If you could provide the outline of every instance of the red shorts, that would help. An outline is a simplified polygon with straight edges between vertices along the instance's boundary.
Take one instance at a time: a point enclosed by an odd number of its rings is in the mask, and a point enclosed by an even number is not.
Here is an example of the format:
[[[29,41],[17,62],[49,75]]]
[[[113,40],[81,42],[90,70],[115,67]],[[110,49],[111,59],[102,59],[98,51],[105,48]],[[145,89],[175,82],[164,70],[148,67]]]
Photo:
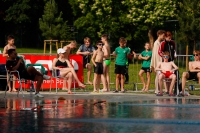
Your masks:
[[[172,76],[173,73],[169,71],[166,71],[166,73],[161,72],[165,75],[165,78],[169,78],[171,74]]]

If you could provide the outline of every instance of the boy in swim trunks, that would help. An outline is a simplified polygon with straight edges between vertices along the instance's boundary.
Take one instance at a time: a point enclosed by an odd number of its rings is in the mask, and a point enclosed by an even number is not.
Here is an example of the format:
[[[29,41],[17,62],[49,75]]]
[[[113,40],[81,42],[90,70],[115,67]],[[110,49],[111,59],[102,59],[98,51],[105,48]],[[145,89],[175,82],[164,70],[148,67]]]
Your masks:
[[[93,79],[94,92],[99,92],[100,88],[100,85],[101,75],[103,75],[103,64],[104,52],[102,51],[103,45],[102,41],[98,41],[96,44],[98,48],[96,51],[94,51],[92,58],[93,59],[91,59],[94,66],[94,81]],[[105,82],[105,81],[106,80],[102,81]]]
[[[187,72],[183,72],[182,77],[182,94],[179,94],[179,96],[184,96],[185,94],[185,90],[184,92],[185,88],[186,82],[187,79],[191,80],[189,79],[194,79],[198,81],[200,85],[200,52],[196,50],[195,51],[194,49],[193,54],[195,61],[193,61],[189,62],[189,71]]]
[[[163,60],[163,62],[159,62],[157,68],[156,66],[156,71],[160,71],[161,72],[158,76],[159,83],[160,93],[157,93],[157,96],[163,96],[162,88],[163,84],[163,80],[164,78],[168,78],[171,79],[171,82],[169,90],[169,96],[174,96],[174,94],[172,92],[174,85],[176,81],[176,75],[174,73],[175,70],[178,70],[178,67],[173,63],[175,62],[168,62],[169,56],[169,52],[167,51],[163,53],[164,62]]]
[[[151,71],[150,66],[152,54],[152,51],[150,49],[150,45],[149,43],[145,43],[145,50],[140,54],[138,58],[139,60],[143,60],[142,65],[142,67],[140,71],[139,72],[139,76],[143,84],[143,88],[142,91],[147,92],[148,92],[149,87],[150,83],[150,75]],[[147,82],[146,84],[143,76],[143,73],[146,73],[147,81]]]
[[[105,56],[103,60],[104,60],[103,67],[104,67],[103,71],[103,75],[101,77],[103,82],[105,79],[106,86],[104,86],[103,91],[110,91],[110,83],[109,70],[110,62],[111,64],[110,57],[110,46],[108,42],[108,36],[105,34],[104,33],[101,37],[101,40],[104,45],[103,48],[104,56]]]

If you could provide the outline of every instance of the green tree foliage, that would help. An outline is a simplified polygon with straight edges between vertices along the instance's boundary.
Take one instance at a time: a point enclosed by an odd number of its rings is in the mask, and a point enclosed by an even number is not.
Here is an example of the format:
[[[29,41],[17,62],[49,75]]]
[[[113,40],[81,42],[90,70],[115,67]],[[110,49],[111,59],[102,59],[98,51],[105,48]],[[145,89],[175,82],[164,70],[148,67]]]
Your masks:
[[[154,40],[152,31],[154,27],[161,25],[163,25],[164,21],[169,19],[175,17],[176,4],[176,0],[136,0],[123,0],[122,3],[122,4],[127,6],[129,12],[126,14],[129,21],[135,25],[142,25],[146,27],[149,31],[149,33],[148,34],[150,43],[153,44]]]
[[[61,12],[58,14],[57,4],[56,4],[55,0],[50,0],[46,2],[44,9],[44,15],[41,16],[43,17],[39,19],[40,29],[42,31],[42,35],[47,39],[71,39],[72,37],[72,33],[70,33],[70,30],[68,26],[67,25],[67,21],[64,22],[62,16],[62,12]]]
[[[102,1],[98,0],[92,1],[94,0],[83,0],[85,1],[79,0],[70,0],[70,4],[71,4],[75,15],[79,17],[75,20],[75,26],[85,32],[85,35],[95,38],[99,37],[101,34],[106,33],[111,35],[111,38],[117,38],[117,39],[121,36],[126,36],[129,40],[133,38],[134,34],[135,26],[129,23],[128,22],[128,18],[127,20],[126,14],[123,13],[127,11],[127,10],[126,6],[122,5],[120,1],[108,0],[104,0]],[[130,36],[130,33],[134,33],[132,34]]]
[[[181,43],[186,45],[191,44],[189,45],[193,48],[191,50],[195,49],[197,40],[199,40],[200,38],[200,5],[200,1],[198,0],[182,0],[177,4],[179,5],[179,9],[177,17],[179,21],[180,28],[178,33],[179,39],[179,40]]]
[[[0,29],[1,33],[0,34],[4,34],[4,37],[10,34],[13,34],[15,37],[15,44],[20,47],[32,45],[33,44],[39,46],[39,41],[38,34],[40,34],[38,28],[38,19],[41,15],[40,14],[44,4],[43,1],[37,0],[32,1],[30,0],[4,0],[2,1],[1,2],[1,7],[0,11],[3,15],[3,20],[0,24],[3,28]],[[5,38],[1,39],[5,41]],[[1,42],[2,41],[0,39],[0,44]],[[5,44],[4,42],[3,45]]]
[[[6,10],[6,14],[7,14],[5,18],[5,21],[14,21],[15,23],[30,22],[30,18],[28,13],[31,8],[30,4],[30,0],[18,0],[12,3],[14,4],[12,5]],[[7,1],[9,0],[4,0]]]
[[[143,31],[149,30],[149,36],[152,43],[154,41],[152,32],[153,28],[157,26],[162,25],[164,21],[175,16],[176,5],[176,1],[172,0],[148,0],[144,1],[138,0],[122,0],[118,1],[114,0],[101,0],[103,1],[98,0],[92,1],[94,0],[70,0],[70,4],[71,4],[75,14],[79,16],[75,21],[75,25],[80,29],[84,29],[88,35],[95,33],[99,35],[103,33],[113,33],[111,34],[119,38],[121,36],[125,36],[128,40],[132,40],[137,39],[141,37],[144,39]],[[143,34],[143,38],[141,35],[138,34]]]

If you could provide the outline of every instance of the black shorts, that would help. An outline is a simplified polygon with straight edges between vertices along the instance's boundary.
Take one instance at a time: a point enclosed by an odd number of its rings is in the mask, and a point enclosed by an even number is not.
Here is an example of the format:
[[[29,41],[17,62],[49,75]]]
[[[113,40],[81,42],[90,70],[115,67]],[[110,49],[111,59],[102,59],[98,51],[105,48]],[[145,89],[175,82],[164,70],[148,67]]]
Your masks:
[[[20,76],[21,80],[23,77],[23,79],[32,80],[34,81],[35,80],[35,76],[37,75],[33,74],[35,75],[29,75],[29,72],[28,74],[27,70],[20,72]]]
[[[152,72],[150,68],[151,67],[143,67],[140,69],[144,70],[145,73],[150,72],[151,73]]]
[[[192,72],[188,71],[189,75],[188,81],[189,80],[196,79],[194,80],[198,81],[197,73],[199,72]]]
[[[103,74],[103,63],[97,62],[95,62],[97,66],[95,67],[94,65],[94,73],[99,74]]]
[[[126,73],[126,65],[123,66],[115,64],[115,74],[120,74],[125,75]]]

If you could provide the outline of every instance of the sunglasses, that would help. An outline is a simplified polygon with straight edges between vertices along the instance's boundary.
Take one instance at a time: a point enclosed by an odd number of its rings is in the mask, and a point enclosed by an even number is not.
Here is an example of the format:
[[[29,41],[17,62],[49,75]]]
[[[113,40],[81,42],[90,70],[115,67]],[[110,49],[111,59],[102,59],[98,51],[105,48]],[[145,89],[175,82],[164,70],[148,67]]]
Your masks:
[[[100,43],[101,44],[97,44],[100,46],[104,46],[104,44]]]
[[[162,56],[165,58],[169,58],[169,56]]]
[[[193,56],[198,56],[198,54],[193,54]]]

